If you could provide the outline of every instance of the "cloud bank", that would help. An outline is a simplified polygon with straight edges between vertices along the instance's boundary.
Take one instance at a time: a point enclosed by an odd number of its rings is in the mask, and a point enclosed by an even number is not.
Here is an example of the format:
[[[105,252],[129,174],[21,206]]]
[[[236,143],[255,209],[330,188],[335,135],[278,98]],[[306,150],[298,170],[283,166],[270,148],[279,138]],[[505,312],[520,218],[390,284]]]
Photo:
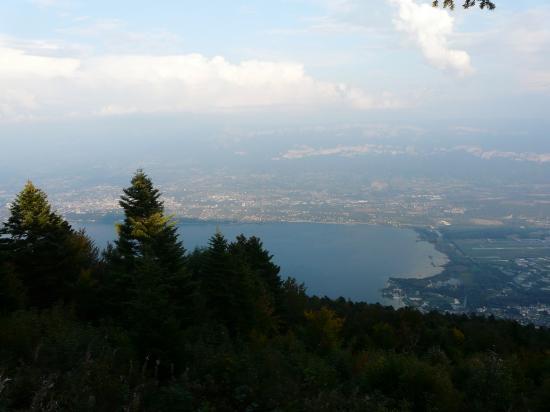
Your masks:
[[[396,29],[407,34],[411,40],[415,42],[421,50],[424,56],[430,64],[439,69],[449,69],[461,76],[469,75],[473,73],[470,57],[467,52],[450,48],[448,44],[448,39],[453,33],[454,19],[446,10],[434,8],[428,3],[418,4],[413,0],[388,0],[398,7],[398,13],[394,21]]]
[[[490,150],[486,150],[478,146],[457,146],[452,150],[465,152],[479,158],[488,160],[495,159],[505,159],[517,161],[524,161],[538,163],[545,163],[550,162],[550,153],[519,152],[511,151]]]
[[[485,160],[502,159],[514,161],[518,161],[538,163],[546,163],[550,162],[550,153],[519,152],[495,150],[487,150],[477,146],[473,146],[461,145],[450,148],[439,148],[429,151],[419,150],[413,146],[403,146],[372,144],[363,144],[365,145],[345,146],[341,145],[333,147],[323,148],[315,148],[308,146],[302,146],[288,150],[273,160],[294,160],[312,157],[332,156],[349,157],[364,155],[387,155],[394,156],[401,155],[414,156],[418,155],[429,156],[435,156],[443,153],[458,152],[463,152],[468,154]]]
[[[294,107],[317,108],[324,106],[335,106],[363,110],[398,107],[400,103],[390,95],[373,96],[360,89],[343,84],[320,81],[308,75],[302,65],[290,62],[251,60],[233,63],[219,56],[211,58],[198,54],[164,55],[108,55],[83,58],[53,57],[0,44],[0,118],[6,120],[20,120],[66,116],[108,115],[130,113],[182,112],[187,111],[199,112],[252,109],[271,107]]]
[[[410,147],[400,148],[388,145],[366,144],[365,145],[345,146],[339,146],[328,148],[318,148],[318,149],[308,146],[304,146],[294,149],[289,150],[273,160],[293,160],[311,157],[328,156],[335,156],[350,157],[367,154],[384,155],[414,155],[415,153],[414,149]]]

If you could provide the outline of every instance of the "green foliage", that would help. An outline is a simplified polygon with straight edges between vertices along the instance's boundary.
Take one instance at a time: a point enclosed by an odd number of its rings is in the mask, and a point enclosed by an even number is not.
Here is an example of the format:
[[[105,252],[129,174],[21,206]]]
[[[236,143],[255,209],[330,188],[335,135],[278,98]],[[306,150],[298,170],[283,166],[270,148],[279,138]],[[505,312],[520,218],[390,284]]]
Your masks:
[[[215,320],[223,324],[232,335],[243,334],[248,334],[252,332],[269,333],[275,329],[277,321],[274,315],[275,293],[271,289],[265,278],[269,270],[279,269],[271,263],[271,257],[261,248],[261,243],[254,239],[247,239],[243,236],[238,237],[236,242],[230,244],[221,233],[217,232],[209,241],[209,247],[201,252],[196,250],[194,257],[195,275],[199,282],[206,312],[211,320]]]
[[[239,260],[240,264],[246,267],[253,272],[254,276],[260,280],[269,294],[273,305],[278,305],[280,300],[281,294],[282,282],[279,274],[281,269],[271,261],[273,257],[268,251],[264,249],[261,240],[254,236],[247,239],[243,234],[237,236],[236,240],[229,245],[228,250],[235,258]]]
[[[120,202],[125,214],[124,222],[118,226],[118,237],[114,247],[109,248],[105,255],[107,267],[103,294],[109,314],[128,329],[139,344],[140,354],[164,360],[176,357],[175,353],[182,326],[190,323],[194,315],[195,288],[185,264],[185,250],[177,234],[175,225],[169,217],[165,216],[158,189],[154,188],[152,181],[139,169],[132,179],[130,187],[126,188]]]
[[[142,170],[138,170],[133,177],[130,186],[123,190],[124,194],[119,202],[124,211],[125,218],[122,224],[117,225],[118,238],[115,243],[115,248],[111,249],[107,255],[111,264],[120,266],[122,270],[131,271],[138,258],[149,255],[156,260],[168,270],[177,270],[183,266],[185,251],[182,244],[178,239],[175,225],[169,217],[165,216],[163,204],[159,199],[160,195],[158,189],[154,188],[152,181]]]
[[[219,231],[211,239],[207,248],[186,253],[170,219],[165,216],[159,193],[144,172],[138,171],[120,200],[126,216],[119,228],[119,237],[100,260],[85,233],[75,231],[51,209],[44,194],[29,183],[15,201],[0,240],[0,411],[385,411],[546,411],[550,400],[550,331],[482,317],[454,316],[436,313],[422,314],[414,310],[308,296],[304,285],[291,278],[281,280],[280,271],[258,238],[239,236],[230,243]]]
[[[35,187],[29,180],[24,188],[18,195],[10,207],[10,216],[7,222],[4,224],[3,233],[8,235],[15,241],[31,243],[52,237],[60,232],[64,233],[69,230],[69,226],[67,222],[63,220],[61,216],[52,211],[47,199],[46,194],[41,190]]]
[[[488,0],[478,0],[480,1],[472,0],[465,0],[462,6],[465,10],[466,9],[477,6],[476,5],[477,2],[482,10],[486,8],[492,10],[496,8],[496,4],[492,1]],[[443,8],[450,8],[452,11],[455,7],[455,0],[443,0],[441,3],[439,0],[434,0],[432,3],[433,7],[438,7],[442,2]]]
[[[24,302],[31,306],[45,308],[58,301],[71,302],[77,295],[77,289],[82,285],[80,281],[95,264],[97,260],[97,250],[83,232],[77,232],[59,215],[52,210],[45,193],[34,186],[31,182],[27,183],[10,207],[10,216],[0,232],[2,239],[0,246],[0,255],[4,256],[1,266],[0,282],[4,284],[8,300],[12,302],[9,306],[13,308],[22,307]]]
[[[18,312],[0,319],[0,363],[3,376],[7,379],[4,389],[0,394],[0,405],[7,410],[58,410],[62,411],[113,410],[127,402],[128,393],[134,384],[130,380],[128,366],[133,355],[126,337],[119,330],[100,330],[83,325],[60,308],[39,312]]]
[[[305,311],[305,317],[307,321],[305,329],[305,341],[309,343],[309,347],[316,351],[323,353],[332,351],[338,348],[340,343],[340,333],[343,323],[343,319],[339,318],[335,312],[323,306],[320,310],[313,311],[311,310]]]
[[[306,288],[304,284],[300,284],[293,278],[289,277],[284,281],[282,286],[281,307],[281,316],[283,321],[283,325],[287,327],[298,325],[304,323],[305,319],[305,311],[308,305],[308,298],[306,294]]]
[[[234,329],[237,320],[236,295],[238,284],[237,274],[233,267],[228,250],[228,243],[224,236],[218,231],[209,241],[209,246],[205,251],[198,272],[198,276],[200,280],[201,293],[204,297],[206,305],[206,309],[213,318],[223,321],[230,329]]]
[[[405,354],[395,354],[391,353],[374,353],[366,364],[361,377],[361,385],[363,390],[379,394],[386,398],[393,399],[394,407],[398,408],[404,405],[412,411],[440,410],[445,411],[459,410],[460,400],[459,394],[454,387],[448,372],[440,366],[431,365],[418,359],[417,357]]]

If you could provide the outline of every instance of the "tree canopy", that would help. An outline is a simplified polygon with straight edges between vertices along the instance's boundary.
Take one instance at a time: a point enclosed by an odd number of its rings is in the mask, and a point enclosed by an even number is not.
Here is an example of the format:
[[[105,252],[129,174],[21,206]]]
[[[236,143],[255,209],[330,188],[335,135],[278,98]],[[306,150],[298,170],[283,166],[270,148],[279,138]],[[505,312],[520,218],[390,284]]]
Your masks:
[[[52,209],[44,192],[36,187],[29,181],[10,206],[10,216],[1,229],[0,254],[4,254],[3,269],[11,281],[9,287],[15,294],[18,289],[19,296],[10,296],[14,302],[28,301],[29,306],[46,307],[58,301],[68,302],[74,300],[80,283],[86,281],[87,275],[95,263],[97,256],[97,250],[83,232],[74,231],[69,223]]]

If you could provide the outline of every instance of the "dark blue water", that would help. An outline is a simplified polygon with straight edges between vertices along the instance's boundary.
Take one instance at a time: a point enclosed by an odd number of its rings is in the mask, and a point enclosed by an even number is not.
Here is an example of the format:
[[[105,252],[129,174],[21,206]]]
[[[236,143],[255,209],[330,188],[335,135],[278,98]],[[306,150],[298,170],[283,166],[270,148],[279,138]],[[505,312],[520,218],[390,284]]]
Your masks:
[[[190,251],[196,247],[205,246],[218,227],[229,240],[242,233],[248,236],[254,235],[261,238],[265,246],[274,256],[274,261],[281,266],[281,272],[284,277],[291,276],[306,284],[308,293],[323,296],[336,297],[343,296],[350,299],[372,302],[384,302],[379,292],[390,276],[416,277],[433,275],[440,272],[439,265],[445,263],[446,257],[435,250],[431,244],[419,241],[415,231],[382,226],[303,223],[225,224],[203,223],[180,224],[179,229],[186,248]],[[75,226],[83,227],[98,246],[103,247],[115,237],[114,225],[105,223],[75,223]]]

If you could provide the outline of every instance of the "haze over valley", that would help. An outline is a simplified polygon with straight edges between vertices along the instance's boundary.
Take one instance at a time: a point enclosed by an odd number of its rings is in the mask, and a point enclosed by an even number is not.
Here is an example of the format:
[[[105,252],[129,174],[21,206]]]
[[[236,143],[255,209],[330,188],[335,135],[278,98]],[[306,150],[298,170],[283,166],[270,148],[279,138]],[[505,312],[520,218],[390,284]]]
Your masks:
[[[189,412],[429,412],[544,412],[550,403],[550,7],[547,0],[213,0],[209,1],[127,0],[1,0],[0,5],[0,412],[78,411]]]

